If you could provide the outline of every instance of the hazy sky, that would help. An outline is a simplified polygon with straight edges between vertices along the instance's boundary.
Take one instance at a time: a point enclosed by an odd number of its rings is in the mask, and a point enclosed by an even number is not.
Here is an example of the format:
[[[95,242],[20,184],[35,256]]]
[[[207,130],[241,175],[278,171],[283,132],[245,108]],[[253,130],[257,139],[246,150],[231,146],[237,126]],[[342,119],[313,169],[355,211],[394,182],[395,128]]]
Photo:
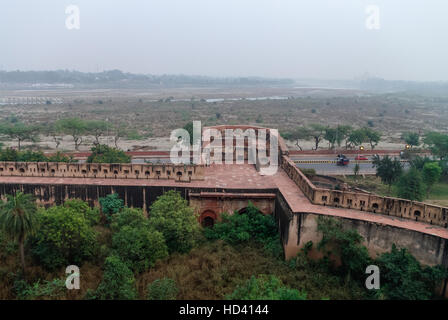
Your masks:
[[[168,74],[187,74],[219,76],[258,76],[300,78],[349,79],[367,72],[388,79],[421,80],[448,80],[448,0],[442,0],[114,0],[0,0],[0,69],[13,70],[30,70],[65,69],[85,71],[98,71],[116,69],[137,73]],[[66,7],[72,4],[78,6],[80,11],[80,30],[66,29]],[[367,5],[375,5],[379,8],[380,30],[366,29]]]

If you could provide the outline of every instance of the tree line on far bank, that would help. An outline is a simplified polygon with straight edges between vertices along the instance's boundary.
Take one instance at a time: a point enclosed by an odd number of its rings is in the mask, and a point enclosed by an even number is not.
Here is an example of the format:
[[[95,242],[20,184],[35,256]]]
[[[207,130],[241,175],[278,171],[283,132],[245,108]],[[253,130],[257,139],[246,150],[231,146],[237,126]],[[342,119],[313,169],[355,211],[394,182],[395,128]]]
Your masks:
[[[312,141],[314,144],[313,150],[317,150],[321,146],[324,141],[328,142],[328,149],[333,149],[337,146],[338,148],[343,147],[348,150],[356,148],[365,143],[369,145],[373,151],[381,140],[382,136],[381,132],[375,130],[369,127],[355,128],[349,125],[339,125],[334,127],[313,123],[306,126],[302,126],[292,130],[281,133],[282,137],[288,140],[296,141],[296,145],[300,150],[304,150],[300,144],[304,141]],[[448,153],[448,135],[437,132],[427,132],[423,134],[420,132],[403,132],[401,135],[401,140],[412,149],[421,145],[428,146],[432,152],[436,155],[444,154]]]
[[[58,120],[52,123],[48,123],[40,125],[32,125],[21,122],[16,118],[12,117],[0,122],[0,136],[1,136],[17,143],[17,149],[21,150],[23,142],[37,142],[39,135],[49,136],[56,145],[56,149],[58,149],[64,136],[71,136],[75,150],[78,151],[80,146],[86,142],[84,137],[89,136],[94,137],[93,145],[99,145],[101,136],[112,136],[114,145],[118,149],[118,143],[121,138],[127,138],[138,139],[142,138],[136,130],[131,128],[124,123],[113,124],[107,121],[99,120],[86,120],[78,118],[66,118]]]

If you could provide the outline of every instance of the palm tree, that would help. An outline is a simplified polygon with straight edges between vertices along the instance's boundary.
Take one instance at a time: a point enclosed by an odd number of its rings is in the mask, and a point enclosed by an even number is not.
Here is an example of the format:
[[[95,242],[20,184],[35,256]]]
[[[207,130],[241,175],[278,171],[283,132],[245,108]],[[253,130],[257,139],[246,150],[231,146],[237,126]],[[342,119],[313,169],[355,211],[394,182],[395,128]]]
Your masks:
[[[15,195],[6,195],[7,202],[2,204],[0,208],[0,226],[11,239],[18,241],[19,245],[20,255],[23,273],[25,270],[25,266],[24,243],[27,236],[34,233],[37,227],[37,207],[32,195],[19,192]]]

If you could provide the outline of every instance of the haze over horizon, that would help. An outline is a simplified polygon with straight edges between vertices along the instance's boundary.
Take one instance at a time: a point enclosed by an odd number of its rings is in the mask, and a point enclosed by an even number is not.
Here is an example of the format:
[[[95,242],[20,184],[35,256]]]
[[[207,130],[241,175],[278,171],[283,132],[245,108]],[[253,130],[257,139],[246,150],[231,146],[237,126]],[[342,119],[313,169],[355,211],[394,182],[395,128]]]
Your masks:
[[[116,69],[137,74],[182,74],[224,77],[256,76],[269,78],[316,79],[352,79],[366,73],[390,80],[434,81],[448,80],[448,44],[445,40],[448,27],[448,2],[441,0],[431,0],[424,2],[416,0],[342,0],[338,1],[324,0],[305,1],[289,0],[226,0],[154,0],[143,2],[136,0],[97,1],[77,0],[68,1],[44,0],[40,1],[19,0],[3,2],[0,12],[0,38],[2,42],[0,53],[0,70],[52,70],[63,69],[93,72]],[[68,16],[65,12],[68,5],[77,5],[80,11],[80,30],[68,30],[65,23]],[[369,4],[379,7],[380,27],[377,31],[366,29],[366,8]]]

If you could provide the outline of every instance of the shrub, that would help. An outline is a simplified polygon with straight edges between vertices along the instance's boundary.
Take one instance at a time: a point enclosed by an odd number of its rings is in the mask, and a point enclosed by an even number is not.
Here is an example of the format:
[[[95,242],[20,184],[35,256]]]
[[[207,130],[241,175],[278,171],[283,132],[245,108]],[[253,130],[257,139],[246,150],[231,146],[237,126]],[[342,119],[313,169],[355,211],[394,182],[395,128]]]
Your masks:
[[[355,230],[343,230],[341,221],[330,217],[319,216],[317,230],[322,233],[322,239],[318,245],[318,250],[327,250],[327,254],[331,248],[333,254],[341,258],[341,269],[347,276],[349,280],[352,277],[360,279],[364,275],[366,267],[370,264],[371,260],[366,247],[362,245],[363,237]]]
[[[123,210],[117,213],[112,216],[111,229],[115,231],[121,230],[120,229],[125,226],[138,227],[148,223],[148,221],[145,217],[142,210],[140,209],[131,208],[125,207]]]
[[[181,197],[180,193],[173,190],[170,190],[156,200],[152,205],[150,209],[149,222],[156,230],[161,232],[165,239],[169,252],[178,252],[185,253],[195,246],[200,235],[200,227],[194,209],[189,206],[187,201]]]
[[[162,259],[168,256],[168,251],[163,234],[150,228],[143,226],[134,228],[129,226],[125,226],[113,236],[112,242],[112,246],[115,251],[126,264],[135,272],[141,272],[154,265],[155,261],[159,259]]]
[[[273,251],[279,251],[280,243],[279,236],[277,230],[277,226],[272,215],[264,215],[251,203],[249,203],[246,212],[240,215],[236,212],[232,215],[222,214],[222,221],[215,224],[213,228],[208,228],[204,230],[205,237],[212,240],[221,239],[233,245],[243,243],[250,240],[254,240],[265,245]]]
[[[119,198],[118,194],[114,193],[115,194],[110,194],[108,195],[104,198],[99,198],[99,202],[101,207],[102,212],[105,216],[106,219],[108,223],[110,223],[112,218],[112,215],[118,213],[124,206],[124,202],[123,200]]]
[[[125,263],[117,256],[110,256],[105,260],[103,278],[94,295],[91,292],[88,297],[103,300],[109,299],[114,300],[131,300],[137,298],[137,293],[135,285],[135,279],[133,273]]]
[[[32,254],[46,269],[51,270],[71,264],[75,264],[79,265],[85,260],[93,257],[96,247],[96,233],[92,228],[89,221],[83,214],[70,207],[59,206],[55,206],[45,210],[40,210],[38,216],[41,226],[30,240]]]
[[[61,279],[55,279],[51,281],[45,280],[42,284],[40,280],[31,285],[29,285],[25,280],[21,279],[14,282],[14,290],[16,294],[17,299],[24,300],[33,300],[37,299],[48,298],[53,299],[62,296],[66,293],[66,289],[65,280]]]
[[[125,154],[122,150],[115,148],[110,147],[106,145],[97,145],[91,149],[92,153],[87,159],[87,163],[131,163],[131,157]]]
[[[161,278],[163,279],[158,279],[149,284],[147,288],[147,300],[175,300],[178,293],[178,289],[174,280],[169,278]]]
[[[4,259],[13,254],[16,254],[18,249],[18,245],[17,241],[14,241],[10,239],[4,231],[0,229],[0,259]]]
[[[72,200],[68,200],[64,202],[64,207],[70,208],[74,210],[79,213],[82,213],[86,219],[90,222],[91,225],[95,225],[99,223],[100,218],[100,214],[98,208],[90,208],[88,204],[84,201],[78,199],[74,199]]]
[[[278,277],[272,276],[261,275],[257,278],[253,276],[243,285],[237,287],[234,292],[226,297],[227,299],[234,300],[306,300],[306,293],[298,290],[289,288],[283,285],[282,281],[277,278]]]
[[[399,197],[410,200],[422,201],[424,198],[426,192],[426,188],[423,181],[422,175],[416,168],[411,168],[407,173],[401,176],[397,184],[398,194]]]
[[[434,296],[435,289],[444,278],[448,276],[447,271],[440,266],[430,267],[422,267],[415,257],[410,254],[406,249],[397,249],[394,244],[391,251],[380,255],[376,262],[380,268],[381,272],[381,288],[377,294],[378,297],[382,297],[388,299],[411,300],[418,300],[429,299]]]

